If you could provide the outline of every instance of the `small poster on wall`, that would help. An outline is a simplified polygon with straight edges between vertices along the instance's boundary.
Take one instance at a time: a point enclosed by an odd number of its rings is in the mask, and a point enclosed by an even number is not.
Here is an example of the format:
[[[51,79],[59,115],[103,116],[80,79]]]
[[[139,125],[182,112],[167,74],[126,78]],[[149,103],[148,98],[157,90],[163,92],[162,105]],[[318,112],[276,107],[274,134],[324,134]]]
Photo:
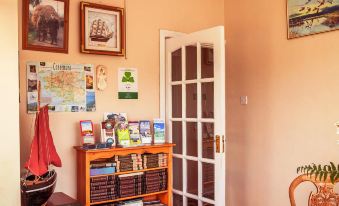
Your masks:
[[[27,68],[27,110],[29,114],[37,111],[38,101],[38,82],[40,82],[40,106],[48,104],[49,106],[49,111],[56,112],[86,112],[95,111],[95,94],[93,82],[94,76],[94,72],[93,65],[89,64],[66,64],[50,62],[28,62],[26,66]]]
[[[138,78],[137,69],[133,68],[119,68],[118,75],[118,83],[119,81],[118,90],[119,88],[118,95],[119,99],[138,99]]]

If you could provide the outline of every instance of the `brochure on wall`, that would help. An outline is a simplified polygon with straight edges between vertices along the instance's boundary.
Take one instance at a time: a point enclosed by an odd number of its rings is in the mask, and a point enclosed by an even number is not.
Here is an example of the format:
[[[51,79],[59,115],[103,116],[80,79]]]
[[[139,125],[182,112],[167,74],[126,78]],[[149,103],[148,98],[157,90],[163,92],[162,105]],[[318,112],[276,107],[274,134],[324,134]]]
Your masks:
[[[118,89],[119,89],[118,94],[119,99],[138,99],[138,78],[137,69],[135,68],[119,68],[118,75],[118,84],[119,82]]]
[[[153,124],[154,130],[154,142],[155,144],[160,143],[165,143],[165,124],[164,120],[159,119],[155,119]]]

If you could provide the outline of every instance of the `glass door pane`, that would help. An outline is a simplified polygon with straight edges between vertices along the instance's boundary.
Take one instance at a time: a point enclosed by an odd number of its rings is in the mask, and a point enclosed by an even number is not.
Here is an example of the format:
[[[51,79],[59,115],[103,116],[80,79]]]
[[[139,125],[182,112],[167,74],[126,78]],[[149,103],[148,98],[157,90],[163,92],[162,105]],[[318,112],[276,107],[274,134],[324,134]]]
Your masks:
[[[186,118],[197,118],[197,84],[195,83],[191,84],[186,84]]]
[[[213,46],[203,45],[201,49],[201,78],[213,78],[214,76],[214,55]]]
[[[183,146],[182,139],[182,122],[180,121],[173,121],[172,124],[172,142],[177,145],[173,148],[173,153],[176,154],[182,154],[182,144]]]
[[[180,85],[173,85],[172,88],[172,117],[175,118],[181,118],[182,116],[182,86]]]
[[[214,123],[202,123],[202,156],[203,158],[214,159],[215,148],[214,147],[215,143],[214,140]]]
[[[197,46],[193,45],[189,45],[191,46],[186,46],[186,80],[192,80],[197,79]]]
[[[172,53],[171,61],[172,64],[171,75],[172,73],[171,78],[172,76],[171,80],[174,81],[181,81],[182,79],[182,51],[183,50],[179,49],[173,52]]]
[[[173,178],[173,189],[175,189],[181,191],[183,190],[183,167],[182,160],[181,158],[177,158],[173,157],[173,176],[176,178]]]
[[[179,195],[174,193],[173,196],[173,206],[183,206],[183,196]]]
[[[186,145],[186,153],[187,155],[197,157],[198,155],[198,149],[197,132],[197,123],[195,122],[187,122],[186,125],[186,139],[187,137]]]
[[[202,94],[201,98],[202,112],[202,117],[205,118],[214,118],[214,83],[212,82],[208,82],[206,83],[202,83],[201,86]]]
[[[186,159],[187,163],[187,172],[186,176],[187,180],[187,192],[191,194],[198,195],[198,163],[197,161],[187,160]]]
[[[206,163],[202,163],[202,174],[203,172],[202,179],[203,177],[202,183],[203,181],[202,191],[203,197],[213,200],[214,200],[214,177],[215,179],[214,172],[215,174],[214,168],[214,164]]]

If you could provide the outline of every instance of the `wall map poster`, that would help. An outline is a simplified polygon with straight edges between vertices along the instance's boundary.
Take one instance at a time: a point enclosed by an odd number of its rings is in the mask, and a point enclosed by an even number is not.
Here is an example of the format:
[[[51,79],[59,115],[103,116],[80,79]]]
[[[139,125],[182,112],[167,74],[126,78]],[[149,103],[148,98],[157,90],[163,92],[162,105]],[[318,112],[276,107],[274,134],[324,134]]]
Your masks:
[[[138,99],[138,78],[137,69],[133,68],[125,69],[127,68],[119,68],[118,75],[118,81],[119,83],[118,88],[119,90],[118,95],[119,99]]]
[[[95,111],[95,94],[93,82],[94,76],[94,69],[92,64],[64,64],[48,62],[27,62],[27,110],[29,114],[37,111],[38,93],[38,82],[40,81],[41,85],[40,98],[41,105],[49,104],[49,111],[58,112],[86,112]]]

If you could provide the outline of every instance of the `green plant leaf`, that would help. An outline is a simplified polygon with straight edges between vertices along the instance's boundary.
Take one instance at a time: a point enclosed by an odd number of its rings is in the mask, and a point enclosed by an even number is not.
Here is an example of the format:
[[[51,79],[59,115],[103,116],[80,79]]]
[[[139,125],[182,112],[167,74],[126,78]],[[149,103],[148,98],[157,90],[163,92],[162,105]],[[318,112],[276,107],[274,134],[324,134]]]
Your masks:
[[[322,172],[321,170],[319,177],[320,182],[321,181],[324,174],[323,170]]]
[[[316,181],[319,174],[319,171],[316,171],[315,174],[315,179]]]
[[[306,172],[307,177],[308,176],[310,171],[312,170],[312,167],[308,166]]]
[[[125,72],[124,74],[126,78],[127,76],[127,78],[131,77],[131,72]]]
[[[335,180],[336,174],[334,171],[332,174],[331,172],[330,179],[332,183],[333,185]]]
[[[312,170],[309,176],[311,177],[314,173],[316,170],[312,169]]]
[[[125,77],[123,77],[122,80],[122,82],[128,82],[128,79]]]
[[[337,173],[335,178],[334,181],[338,180],[339,178],[339,173]]]
[[[130,77],[129,82],[134,83],[134,78],[132,77]]]
[[[327,165],[328,171],[331,172],[332,172],[332,170],[331,166]]]
[[[327,172],[327,165],[324,165],[323,170],[325,172]]]
[[[336,171],[336,167],[333,162],[330,162],[332,169],[332,171]]]
[[[328,172],[325,172],[324,175],[324,180],[326,180],[328,175]]]
[[[316,170],[317,168],[317,167],[313,162],[313,169]]]
[[[323,170],[321,169],[321,165],[319,163],[318,167],[318,171],[319,171]]]

